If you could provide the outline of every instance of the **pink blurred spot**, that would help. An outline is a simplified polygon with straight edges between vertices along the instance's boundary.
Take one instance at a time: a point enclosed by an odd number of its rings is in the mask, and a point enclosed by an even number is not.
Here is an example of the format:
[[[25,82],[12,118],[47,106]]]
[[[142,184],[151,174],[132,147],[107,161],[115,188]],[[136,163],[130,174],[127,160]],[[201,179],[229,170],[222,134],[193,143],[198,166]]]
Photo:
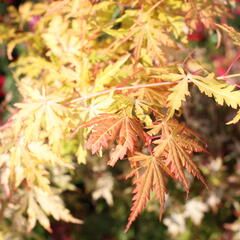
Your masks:
[[[239,6],[237,7],[236,7],[235,11],[234,9],[234,13],[236,16],[240,16],[240,6]],[[240,1],[240,0],[239,0],[239,1]]]
[[[34,31],[35,29],[36,24],[37,24],[41,17],[38,15],[34,15],[36,16],[33,16],[31,20],[28,21],[29,26],[31,31]]]
[[[222,67],[218,67],[216,70],[217,75],[220,76],[225,75],[226,70]]]
[[[3,87],[5,82],[5,76],[1,75],[0,76],[0,97],[4,97],[5,94],[4,91]]]
[[[205,28],[203,23],[200,21],[199,20],[196,24],[196,28],[195,31],[199,33],[203,33]]]

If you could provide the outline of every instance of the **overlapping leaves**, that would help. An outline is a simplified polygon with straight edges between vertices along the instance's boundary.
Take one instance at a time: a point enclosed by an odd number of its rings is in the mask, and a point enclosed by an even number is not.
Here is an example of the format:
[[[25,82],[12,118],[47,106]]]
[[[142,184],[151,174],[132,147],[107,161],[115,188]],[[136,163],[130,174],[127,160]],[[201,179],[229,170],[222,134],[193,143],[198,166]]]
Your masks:
[[[173,120],[163,121],[149,127],[150,130],[146,133],[140,123],[136,119],[114,114],[100,114],[100,115],[83,124],[79,127],[92,127],[92,131],[86,144],[87,148],[92,150],[93,154],[99,152],[103,149],[109,149],[110,145],[114,148],[110,155],[109,165],[114,166],[118,160],[128,156],[128,159],[132,168],[131,177],[134,176],[134,180],[135,188],[133,192],[134,195],[133,200],[134,201],[126,230],[127,231],[132,223],[146,205],[147,202],[150,197],[150,192],[155,190],[160,206],[160,210],[162,215],[164,205],[166,189],[164,181],[164,173],[183,183],[188,194],[189,190],[189,183],[185,174],[185,170],[200,180],[205,186],[206,183],[200,171],[191,156],[193,152],[205,152],[203,144],[192,131],[188,130],[185,125],[179,123]],[[143,142],[142,146],[148,145],[148,155],[138,152],[143,148],[137,143],[139,139]]]
[[[108,164],[114,166],[118,159],[123,159],[127,153],[133,153],[136,149],[138,144],[138,140],[144,140],[144,132],[138,120],[126,116],[122,116],[115,114],[102,114],[98,116],[87,122],[82,124],[81,127],[89,127],[93,126],[92,131],[86,144],[86,147],[91,150],[93,154],[99,152],[101,152],[103,148],[110,148],[110,144],[117,143],[116,147],[115,147],[111,153],[110,160]]]

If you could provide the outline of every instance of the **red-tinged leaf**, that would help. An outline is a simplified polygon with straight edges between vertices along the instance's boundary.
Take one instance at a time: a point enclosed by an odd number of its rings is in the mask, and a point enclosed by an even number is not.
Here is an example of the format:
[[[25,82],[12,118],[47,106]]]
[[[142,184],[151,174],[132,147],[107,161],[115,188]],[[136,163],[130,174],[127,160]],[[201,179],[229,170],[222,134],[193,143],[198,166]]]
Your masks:
[[[109,148],[109,144],[116,143],[116,147],[112,151],[110,155],[110,161],[107,163],[113,167],[119,159],[123,159],[127,152],[133,153],[136,149],[138,145],[138,141],[139,139],[144,142],[146,137],[144,132],[141,126],[139,121],[133,118],[130,118],[126,116],[122,116],[115,114],[100,114],[100,115],[87,122],[82,124],[80,127],[93,127],[89,138],[86,144],[87,148],[92,150],[92,155],[99,151],[103,148]]]
[[[81,124],[80,127],[81,128],[91,127],[96,125],[99,124],[100,124],[104,121],[106,121],[107,124],[108,120],[110,121],[114,121],[112,120],[117,119],[121,118],[121,116],[115,114],[110,114],[104,113],[100,114],[96,117],[86,122]]]
[[[165,194],[167,190],[165,186],[165,183],[164,178],[160,169],[161,168],[163,168],[162,165],[158,164],[157,165],[157,161],[154,165],[153,163],[154,171],[153,187],[155,189],[157,196],[158,199],[160,204],[160,220],[162,217],[164,209],[165,195]]]
[[[136,153],[138,154],[128,159],[131,162],[139,162],[141,168],[136,171],[136,169],[133,170],[133,174],[135,177],[134,183],[136,186],[133,192],[134,196],[133,199],[134,203],[131,209],[131,213],[128,220],[128,223],[125,230],[127,232],[129,228],[136,218],[140,213],[145,206],[150,197],[150,193],[153,189],[156,192],[158,200],[160,204],[160,216],[162,215],[164,207],[166,189],[163,175],[163,171],[168,172],[166,173],[171,174],[170,172],[164,165],[159,158],[152,156],[145,155],[140,153]]]
[[[207,187],[205,180],[200,171],[196,165],[191,158],[191,154],[194,152],[206,152],[205,148],[202,145],[196,138],[194,133],[186,128],[182,123],[177,128],[177,121],[172,121],[160,123],[160,127],[153,126],[151,132],[157,132],[153,129],[158,129],[161,133],[161,138],[152,142],[156,145],[153,150],[154,156],[165,158],[164,163],[169,169],[173,176],[175,178],[183,183],[188,194],[189,190],[189,184],[187,179],[184,173],[184,168],[191,174],[196,177]]]
[[[126,227],[125,232],[127,232],[129,228],[139,214],[146,205],[147,201],[149,198],[153,180],[153,171],[152,162],[150,162],[150,163],[143,174],[139,177],[140,178],[135,179],[134,183],[136,186],[136,187],[133,192],[134,196],[133,199],[134,203],[131,209],[131,213],[128,219],[128,223]]]
[[[174,174],[175,178],[183,182],[186,192],[189,193],[189,185],[188,181],[185,176],[183,169],[183,166],[181,160],[181,155],[180,155],[178,150],[174,144],[170,140],[168,144],[169,149],[166,161],[166,166],[168,166],[171,172]]]
[[[181,162],[183,167],[185,167],[187,171],[195,177],[196,177],[204,184],[207,189],[208,187],[206,181],[202,175],[200,171],[197,166],[191,158],[191,157],[188,153],[184,152],[184,151],[181,147],[177,146],[178,148],[179,154],[181,158]]]
[[[123,119],[123,122],[121,127],[119,131],[119,140],[118,144],[113,152],[110,156],[110,160],[108,164],[112,166],[114,166],[118,159],[123,159],[129,149],[129,152],[133,153],[135,149],[138,140],[138,136],[140,136],[142,140],[144,136],[143,131],[139,123],[135,120],[128,117]]]
[[[207,150],[201,145],[203,144],[201,144],[195,140],[183,135],[177,138],[180,138],[178,139],[178,143],[181,147],[186,149],[187,150],[191,153],[192,152],[207,152]]]

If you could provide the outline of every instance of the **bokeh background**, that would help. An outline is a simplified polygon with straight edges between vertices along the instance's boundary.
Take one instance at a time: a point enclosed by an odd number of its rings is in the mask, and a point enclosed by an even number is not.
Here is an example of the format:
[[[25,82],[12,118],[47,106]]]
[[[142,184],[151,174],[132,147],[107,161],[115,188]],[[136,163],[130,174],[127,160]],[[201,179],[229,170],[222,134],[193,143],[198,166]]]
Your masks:
[[[131,228],[128,233],[123,233],[131,206],[131,191],[130,182],[124,180],[124,162],[114,169],[110,168],[105,165],[106,160],[92,157],[87,165],[80,165],[72,174],[72,182],[77,190],[64,192],[63,197],[67,206],[74,215],[84,220],[84,225],[77,225],[60,222],[52,221],[53,234],[49,234],[39,225],[34,229],[33,234],[26,235],[26,239],[71,240],[161,240],[169,239],[180,240],[240,240],[240,125],[225,125],[233,117],[235,112],[226,107],[220,107],[211,99],[204,96],[196,89],[191,89],[193,97],[187,101],[184,107],[182,119],[186,121],[188,126],[196,131],[207,142],[209,155],[200,154],[195,156],[209,184],[209,190],[205,189],[199,182],[192,182],[190,195],[186,202],[183,187],[169,180],[167,189],[171,189],[171,196],[167,197],[166,209],[163,220],[159,221],[158,216],[159,206],[154,200],[150,201],[146,210],[138,218]],[[223,75],[232,63],[231,74],[240,73],[240,64],[237,60],[240,53],[240,49],[233,45],[231,41],[223,33],[221,48],[216,48],[218,36],[214,33],[207,33],[201,23],[194,33],[188,35],[195,57],[205,61],[209,68],[214,70],[217,75]],[[0,47],[0,124],[5,122],[13,110],[13,104],[20,99],[12,74],[11,62],[7,58],[4,43]],[[229,6],[229,11],[233,17],[221,19],[221,22],[227,22],[240,31],[240,3],[236,3],[236,7]],[[10,5],[17,7],[25,1],[13,0],[0,0],[0,23]],[[23,45],[17,45],[13,54],[13,62],[26,49]],[[240,86],[240,80],[236,79],[234,83]],[[66,146],[66,155],[68,150]]]

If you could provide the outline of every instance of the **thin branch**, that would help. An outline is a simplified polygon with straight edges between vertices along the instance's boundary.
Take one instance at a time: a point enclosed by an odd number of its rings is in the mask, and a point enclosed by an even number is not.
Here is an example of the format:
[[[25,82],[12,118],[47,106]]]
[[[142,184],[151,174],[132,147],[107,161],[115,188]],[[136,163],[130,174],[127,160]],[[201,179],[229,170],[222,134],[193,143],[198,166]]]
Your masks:
[[[219,79],[221,79],[219,80],[229,78],[240,77],[240,73],[236,74],[226,75],[223,75],[216,78]]]
[[[178,83],[180,80],[179,78],[179,80],[171,82],[149,83],[151,84],[142,84],[134,86],[118,87],[117,87],[103,91],[91,94],[70,100],[67,104],[72,104],[81,101],[93,98],[99,96],[104,95],[109,93],[113,93],[116,91],[121,91],[126,90],[143,88],[148,87],[155,87],[167,85],[170,85]],[[232,78],[240,76],[240,74],[234,74],[230,75],[226,75],[217,77],[217,79],[221,80],[222,79],[228,78]],[[191,82],[190,80],[189,82]]]
[[[67,103],[70,104],[85,100],[110,93],[112,93],[116,91],[120,91],[132,89],[135,89],[149,87],[154,87],[166,85],[175,84],[179,82],[180,81],[175,81],[173,82],[162,82],[158,83],[142,84],[134,86],[121,87],[117,88],[109,89],[101,92],[95,93],[85,96],[73,99]]]
[[[132,74],[120,83],[114,88],[119,88],[124,86],[125,84],[126,83],[130,80],[138,73],[144,70],[145,69],[142,68],[138,69]]]
[[[225,76],[229,73],[233,66],[240,58],[240,53],[231,63],[227,70],[227,71],[222,75]]]

